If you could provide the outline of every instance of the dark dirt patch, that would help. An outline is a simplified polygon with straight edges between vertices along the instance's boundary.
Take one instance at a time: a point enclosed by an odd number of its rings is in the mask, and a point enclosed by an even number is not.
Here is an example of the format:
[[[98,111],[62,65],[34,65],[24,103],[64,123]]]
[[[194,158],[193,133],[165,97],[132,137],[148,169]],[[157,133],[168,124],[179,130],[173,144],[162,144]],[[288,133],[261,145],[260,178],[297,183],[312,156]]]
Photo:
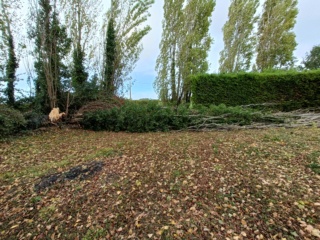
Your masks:
[[[68,171],[60,173],[56,173],[45,176],[41,178],[40,182],[36,183],[34,187],[35,191],[39,192],[59,182],[63,182],[67,180],[72,180],[77,178],[81,180],[84,180],[102,170],[104,163],[100,161],[94,161],[89,163],[73,167]]]

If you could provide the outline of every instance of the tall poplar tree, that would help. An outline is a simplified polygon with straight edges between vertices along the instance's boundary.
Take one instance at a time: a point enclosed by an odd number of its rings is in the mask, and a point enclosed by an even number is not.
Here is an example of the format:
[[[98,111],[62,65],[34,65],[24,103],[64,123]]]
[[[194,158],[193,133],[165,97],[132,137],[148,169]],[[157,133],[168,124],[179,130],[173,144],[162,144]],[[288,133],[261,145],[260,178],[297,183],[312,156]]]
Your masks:
[[[154,86],[158,93],[159,97],[162,101],[177,101],[178,97],[177,88],[181,87],[177,85],[177,63],[179,47],[179,43],[182,41],[181,27],[184,21],[183,18],[183,7],[185,0],[165,0],[163,8],[164,10],[164,19],[162,23],[163,32],[162,33],[162,39],[160,45],[160,54],[157,59],[156,68],[158,74]]]
[[[50,0],[38,0],[38,2],[34,12],[31,12],[36,19],[33,27],[29,30],[29,38],[34,39],[35,45],[34,55],[35,59],[35,69],[37,76],[35,80],[37,109],[47,112],[51,109],[58,106],[59,98],[61,94],[61,81],[64,75],[65,66],[62,61],[69,52],[71,40],[67,37],[66,28],[60,24],[56,10],[56,6],[51,4]]]
[[[154,0],[112,0],[112,7],[107,14],[109,18],[112,15],[114,23],[116,46],[114,64],[113,81],[114,93],[122,94],[126,83],[131,80],[131,74],[138,60],[143,47],[140,41],[147,35],[152,28],[148,25],[142,26],[147,20],[150,15],[148,11],[154,2]]]
[[[163,31],[160,46],[160,54],[157,59],[156,70],[158,74],[154,86],[161,100],[174,102],[178,104],[183,100],[189,102],[191,93],[190,86],[187,81],[187,77],[191,74],[195,74],[208,71],[207,55],[213,40],[208,33],[211,20],[211,16],[215,6],[215,0],[190,0],[186,1],[180,0],[166,0],[164,4],[164,10]]]
[[[263,7],[263,12],[259,22],[258,33],[257,55],[256,64],[258,70],[261,71],[269,69],[279,69],[293,65],[294,61],[293,51],[294,51],[297,45],[295,38],[295,33],[292,31],[295,25],[298,12],[297,6],[298,0],[266,0]]]
[[[253,55],[256,45],[256,36],[254,32],[253,33],[254,26],[258,19],[255,15],[257,9],[259,5],[259,0],[232,0],[229,8],[228,19],[223,28],[223,32],[224,48],[220,53],[220,72],[233,72],[248,71],[250,68]]]
[[[88,63],[86,66],[86,58],[92,58],[95,46],[90,43],[93,39],[97,31],[98,21],[98,17],[101,6],[101,0],[62,0],[61,2],[66,21],[69,34],[72,40],[72,63],[71,72],[72,84],[75,88],[76,92],[80,92],[84,86],[83,84],[87,81],[88,75],[86,68],[88,68]]]

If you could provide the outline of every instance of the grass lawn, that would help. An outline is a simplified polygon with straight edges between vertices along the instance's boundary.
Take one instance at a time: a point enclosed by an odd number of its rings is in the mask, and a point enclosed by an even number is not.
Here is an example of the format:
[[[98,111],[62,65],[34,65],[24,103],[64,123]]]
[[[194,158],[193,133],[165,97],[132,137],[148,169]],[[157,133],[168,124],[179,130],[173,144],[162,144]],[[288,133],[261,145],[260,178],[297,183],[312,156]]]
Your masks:
[[[179,132],[139,134],[100,132],[51,128],[43,132],[28,136],[24,136],[0,143],[0,239],[253,239],[320,239],[320,177],[319,173],[320,139],[320,128],[311,128],[220,131],[206,132]],[[42,176],[58,172],[63,172],[75,166],[97,160],[105,162],[103,170],[85,180],[76,179],[58,183],[40,192],[34,191],[34,185],[40,181]]]

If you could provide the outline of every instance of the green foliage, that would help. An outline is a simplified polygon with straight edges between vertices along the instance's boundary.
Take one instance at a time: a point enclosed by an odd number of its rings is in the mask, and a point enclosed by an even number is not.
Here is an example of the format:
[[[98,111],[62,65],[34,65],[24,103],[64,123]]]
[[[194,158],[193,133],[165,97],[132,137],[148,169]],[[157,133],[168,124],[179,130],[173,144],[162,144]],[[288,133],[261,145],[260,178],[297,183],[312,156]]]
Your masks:
[[[10,35],[8,37],[8,49],[9,47],[8,54],[8,60],[6,64],[6,73],[7,87],[5,92],[8,98],[8,101],[7,101],[10,106],[14,106],[15,101],[14,92],[14,86],[16,78],[15,73],[16,75],[16,70],[18,67],[18,61],[16,57],[13,40],[13,37],[10,31]]]
[[[312,70],[313,69],[319,69],[320,67],[320,45],[318,45],[313,47],[309,54],[306,55],[306,59],[304,59],[303,63],[305,68],[308,69]]]
[[[60,24],[56,10],[55,5],[52,6],[49,0],[38,0],[36,13],[35,11],[36,20],[33,26],[28,33],[30,39],[34,40],[35,44],[35,48],[33,53],[36,60],[34,64],[36,74],[35,85],[36,96],[35,100],[37,110],[44,112],[49,112],[52,108],[61,104],[60,98],[62,93],[62,79],[67,77],[66,67],[63,62],[63,60],[70,51],[71,41],[67,34],[66,27]]]
[[[309,165],[309,168],[313,169],[311,170],[318,174],[320,175],[320,164],[318,163],[314,163],[316,162],[312,163]]]
[[[4,49],[1,50],[8,56],[5,57],[6,61],[4,65],[5,71],[4,81],[7,82],[7,87],[5,90],[5,94],[7,97],[7,103],[13,108],[15,101],[14,91],[14,87],[16,79],[16,71],[18,67],[18,60],[16,56],[13,33],[12,30],[13,20],[16,16],[12,17],[9,12],[11,7],[13,8],[17,2],[12,1],[12,6],[10,6],[9,2],[1,1],[0,7],[1,11],[0,22],[0,28],[2,33],[1,40],[3,44]]]
[[[83,86],[87,80],[88,76],[88,74],[85,70],[84,64],[85,58],[84,59],[85,55],[84,52],[82,50],[80,45],[77,45],[76,49],[74,49],[73,54],[73,67],[71,73],[72,83],[76,90],[76,92],[82,91],[81,90]]]
[[[272,103],[278,103],[280,108],[283,110],[297,109],[303,107],[308,107],[319,106],[320,102],[319,96],[320,94],[320,71],[308,71],[310,72],[266,73],[251,73],[229,74],[203,74],[189,77],[192,83],[193,102],[197,104],[203,104],[208,105],[213,104],[217,105],[223,103],[229,106],[234,106],[251,104]]]
[[[94,74],[89,80],[82,83],[74,92],[70,92],[69,98],[70,102],[69,109],[69,113],[73,113],[89,102],[94,101],[98,99],[100,95],[100,90],[98,82],[99,80],[97,74]],[[60,102],[62,103],[60,109],[65,109],[68,107],[63,104],[67,102],[69,88],[69,84],[70,83],[66,82],[63,86],[64,91],[62,92],[64,93],[61,97]]]
[[[162,108],[157,102],[151,101],[140,101],[138,102],[126,102],[126,104],[120,108],[114,108],[107,110],[93,112],[85,114],[82,124],[84,128],[98,131],[102,130],[113,131],[144,132],[166,131],[184,129],[191,127],[198,126],[201,128],[202,123],[207,122],[213,122],[218,125],[225,124],[230,124],[247,125],[253,122],[265,122],[270,120],[265,115],[260,112],[254,111],[250,109],[244,109],[240,107],[227,107],[226,105],[222,104],[218,106],[212,105],[208,106],[200,105],[193,105],[192,107],[188,104],[181,104],[178,108],[167,106]]]
[[[258,19],[255,14],[259,5],[259,0],[232,0],[230,5],[228,14],[229,18],[225,24],[223,28],[224,39],[224,49],[220,53],[220,69],[219,67],[220,72],[235,72],[248,71],[251,66],[251,62],[256,44],[256,37],[253,32],[254,26]]]
[[[187,75],[205,72],[208,70],[208,63],[207,58],[210,47],[213,40],[208,33],[211,20],[211,16],[215,6],[215,0],[191,0],[187,1],[183,0],[169,0],[164,2],[164,12],[163,31],[160,46],[160,53],[157,59],[156,67],[157,77],[154,83],[154,87],[158,94],[160,99],[164,102],[172,102],[179,104],[183,101],[189,102],[191,94],[190,87],[187,80]]]
[[[256,66],[258,70],[262,71],[268,69],[274,69],[287,68],[292,66],[294,62],[293,52],[297,45],[295,38],[295,33],[292,31],[295,25],[298,12],[297,6],[298,2],[297,0],[287,0],[283,1],[273,0],[266,0],[264,3],[262,16],[261,16],[258,29],[258,40]]]
[[[267,122],[269,119],[262,112],[255,110],[249,108],[245,109],[239,106],[233,107],[228,107],[224,104],[216,105],[210,105],[208,106],[196,104],[193,108],[195,112],[194,113],[210,118],[210,116],[214,116],[219,118],[214,119],[216,124],[229,124],[248,125],[254,122]],[[275,118],[269,121],[275,121],[277,120]],[[278,122],[283,122],[279,118]],[[196,117],[194,122],[198,121]]]
[[[99,0],[59,0],[58,3],[62,9],[61,10],[64,18],[68,33],[72,40],[72,47],[73,51],[80,48],[83,55],[89,60],[83,63],[87,68],[90,68],[90,63],[94,57],[93,51],[97,48],[97,44],[91,44],[93,40],[97,38],[98,25],[99,21],[100,14],[103,9],[101,3],[103,2]]]
[[[150,31],[151,27],[148,25],[144,24],[150,15],[148,11],[153,4],[155,0],[118,0],[116,1],[112,1],[112,6],[108,12],[108,16],[113,18],[114,24],[116,43],[116,53],[114,65],[114,80],[113,84],[117,93],[121,94],[126,84],[131,78],[130,74],[133,70],[138,60],[143,48],[141,41]]]
[[[18,110],[23,113],[33,110],[34,106],[35,98],[31,96],[29,97],[24,97],[24,96],[15,100],[14,108]]]
[[[308,166],[311,170],[317,174],[320,174],[320,152],[318,151],[314,151],[316,152],[312,152],[308,157],[308,158],[311,162]]]
[[[189,119],[183,110],[174,111],[172,108],[159,106],[156,102],[142,103],[144,104],[133,102],[126,102],[125,105],[119,108],[114,108],[85,114],[82,124],[84,128],[97,131],[101,130],[114,131],[143,132],[167,131],[185,128],[187,126]]]
[[[25,126],[27,130],[33,130],[41,127],[48,118],[48,116],[41,113],[35,112],[36,111],[31,111],[23,114],[24,118],[25,118],[26,122]]]
[[[115,92],[114,79],[115,59],[116,55],[116,42],[114,24],[114,19],[111,17],[108,23],[107,30],[106,42],[105,53],[105,64],[104,68],[105,68],[103,85],[107,94],[112,96]]]
[[[11,135],[20,131],[21,130],[26,126],[26,122],[22,114],[18,111],[8,107],[4,105],[0,105],[0,136],[2,137]]]

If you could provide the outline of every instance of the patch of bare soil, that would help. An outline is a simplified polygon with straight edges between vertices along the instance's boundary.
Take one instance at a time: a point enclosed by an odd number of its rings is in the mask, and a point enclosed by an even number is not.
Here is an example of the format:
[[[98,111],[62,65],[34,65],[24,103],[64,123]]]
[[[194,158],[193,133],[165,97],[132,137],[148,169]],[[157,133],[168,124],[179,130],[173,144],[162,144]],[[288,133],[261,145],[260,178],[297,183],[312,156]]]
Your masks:
[[[36,192],[39,192],[46,189],[50,187],[56,183],[62,182],[79,178],[79,180],[83,180],[87,179],[103,169],[104,163],[100,161],[95,161],[81,165],[76,166],[72,168],[65,172],[59,172],[52,174],[47,175],[41,178],[39,182],[35,184],[34,188]]]

